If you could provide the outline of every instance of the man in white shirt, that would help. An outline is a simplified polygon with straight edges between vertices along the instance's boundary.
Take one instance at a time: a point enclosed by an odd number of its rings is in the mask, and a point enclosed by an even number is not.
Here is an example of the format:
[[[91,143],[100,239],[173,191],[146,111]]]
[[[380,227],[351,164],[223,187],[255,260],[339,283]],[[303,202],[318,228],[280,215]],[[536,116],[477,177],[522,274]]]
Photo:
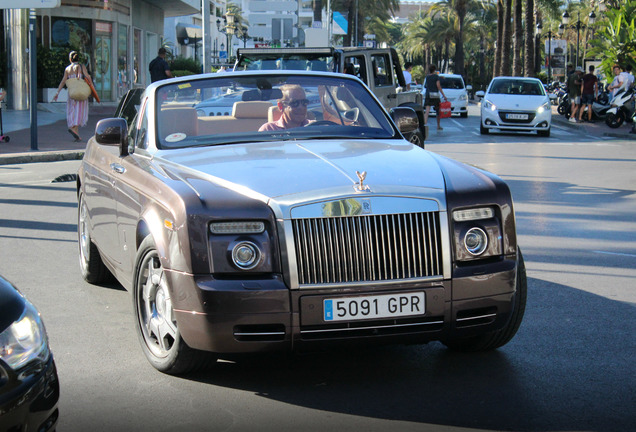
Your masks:
[[[403,73],[406,84],[406,90],[410,90],[412,79],[411,71],[413,67],[412,63],[410,62],[406,62],[404,66],[404,69]]]
[[[610,91],[611,98],[613,99],[620,89],[622,89],[625,82],[625,76],[621,72],[621,67],[616,63],[613,67],[613,72],[615,76],[612,82],[608,88]]]
[[[625,89],[631,89],[634,83],[634,76],[632,73],[632,66],[628,64],[625,68],[625,71],[620,74],[624,77],[625,84],[624,82]]]

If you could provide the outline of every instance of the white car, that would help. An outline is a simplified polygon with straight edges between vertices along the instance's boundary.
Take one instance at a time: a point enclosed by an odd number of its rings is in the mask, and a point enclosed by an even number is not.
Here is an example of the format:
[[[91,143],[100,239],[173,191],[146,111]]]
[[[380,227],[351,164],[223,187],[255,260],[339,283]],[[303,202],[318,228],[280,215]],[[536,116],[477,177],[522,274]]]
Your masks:
[[[551,102],[540,80],[535,78],[513,77],[496,77],[490,83],[481,103],[480,134],[487,134],[492,129],[532,132],[536,131],[539,136],[549,137],[551,126]]]
[[[458,114],[462,117],[467,117],[468,95],[467,88],[461,75],[453,74],[439,74],[441,86],[446,97],[451,104],[452,114]],[[422,93],[425,101],[426,95],[426,78],[422,87]]]

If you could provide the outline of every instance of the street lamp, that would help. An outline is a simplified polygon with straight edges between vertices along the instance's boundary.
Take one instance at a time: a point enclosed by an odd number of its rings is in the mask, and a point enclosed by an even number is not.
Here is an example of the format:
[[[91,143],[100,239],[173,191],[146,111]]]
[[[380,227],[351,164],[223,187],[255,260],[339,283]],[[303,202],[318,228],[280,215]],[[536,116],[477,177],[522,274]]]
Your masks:
[[[577,48],[576,53],[575,66],[578,67],[579,56],[580,40],[580,30],[588,27],[580,20],[580,12],[577,12],[577,21],[571,25],[569,24],[570,18],[569,12],[565,11],[562,16],[562,23],[559,27],[558,31],[560,36],[563,34],[566,28],[569,28],[577,31]],[[588,17],[588,25],[590,26],[594,24],[596,16],[593,10]]]
[[[551,42],[553,35],[550,27],[546,35],[545,35],[548,39],[548,51],[547,55],[548,63],[548,83],[552,82],[551,78],[552,74],[552,57]],[[540,21],[536,26],[536,34],[540,39],[542,36],[542,24]]]
[[[229,51],[231,50],[231,39],[234,34],[236,29],[235,24],[235,16],[233,12],[227,11],[223,18],[223,22],[218,18],[216,22],[218,31],[222,33],[226,34],[227,41],[228,55],[228,63],[232,54]],[[223,49],[220,50],[223,51]]]
[[[241,27],[240,38],[244,44],[244,49],[246,46],[246,41],[250,38],[248,34],[248,27],[244,26]]]

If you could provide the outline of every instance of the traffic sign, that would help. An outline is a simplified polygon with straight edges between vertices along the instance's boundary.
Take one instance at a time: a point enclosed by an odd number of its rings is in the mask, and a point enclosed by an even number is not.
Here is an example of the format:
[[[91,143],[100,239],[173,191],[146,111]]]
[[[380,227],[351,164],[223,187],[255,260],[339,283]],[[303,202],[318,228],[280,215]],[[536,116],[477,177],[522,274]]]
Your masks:
[[[61,6],[61,0],[22,0],[17,4],[16,0],[0,0],[0,9],[19,9],[42,8],[56,8]]]

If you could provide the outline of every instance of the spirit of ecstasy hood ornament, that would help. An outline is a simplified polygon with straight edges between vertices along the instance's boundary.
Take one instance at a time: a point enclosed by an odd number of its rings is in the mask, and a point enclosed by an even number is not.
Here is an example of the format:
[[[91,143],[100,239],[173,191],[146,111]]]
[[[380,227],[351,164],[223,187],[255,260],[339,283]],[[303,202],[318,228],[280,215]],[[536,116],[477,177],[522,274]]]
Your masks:
[[[359,171],[355,171],[359,179],[359,183],[356,183],[355,189],[359,191],[367,191],[371,189],[367,186],[362,183],[365,180],[366,176],[366,170],[361,173]]]

